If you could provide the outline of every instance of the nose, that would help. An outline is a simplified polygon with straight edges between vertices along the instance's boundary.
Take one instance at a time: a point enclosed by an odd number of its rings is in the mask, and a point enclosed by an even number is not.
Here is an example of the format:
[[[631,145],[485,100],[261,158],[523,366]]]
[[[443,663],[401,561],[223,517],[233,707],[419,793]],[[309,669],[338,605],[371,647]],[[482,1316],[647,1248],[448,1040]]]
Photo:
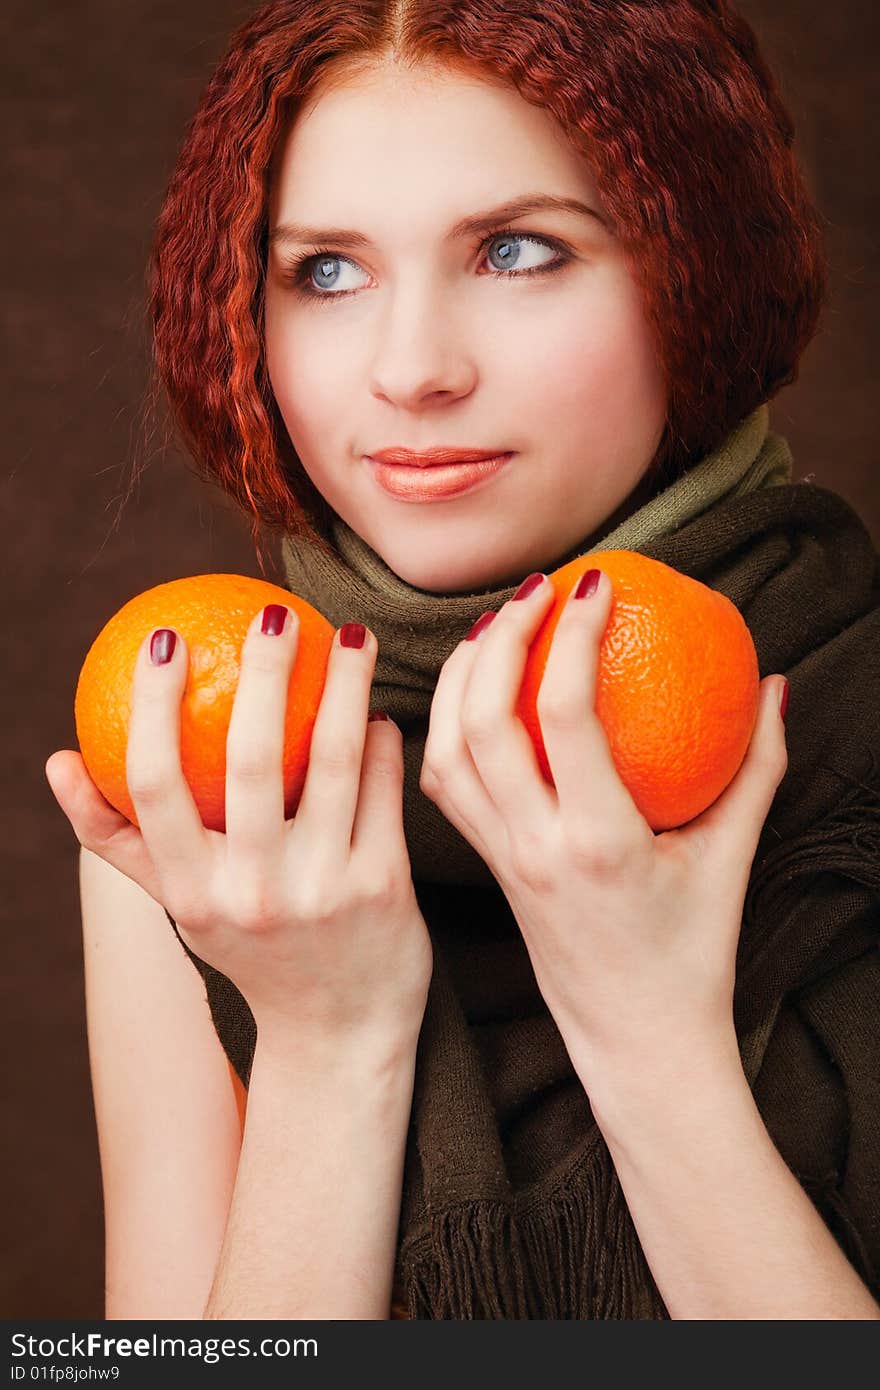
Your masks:
[[[371,373],[371,390],[375,396],[403,409],[413,410],[448,399],[455,400],[471,393],[476,379],[475,362],[463,339],[463,332],[443,295],[425,285],[411,285],[390,294],[377,326]]]

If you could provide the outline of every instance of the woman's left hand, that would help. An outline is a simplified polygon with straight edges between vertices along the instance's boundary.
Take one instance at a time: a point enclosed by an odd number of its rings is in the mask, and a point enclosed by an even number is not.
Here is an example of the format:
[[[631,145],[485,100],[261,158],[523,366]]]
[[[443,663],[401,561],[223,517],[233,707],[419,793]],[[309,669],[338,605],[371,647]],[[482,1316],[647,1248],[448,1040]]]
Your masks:
[[[758,716],[750,744],[737,775],[713,804],[684,827],[655,834],[639,811],[616,769],[604,730],[594,710],[600,642],[610,614],[613,591],[608,576],[601,571],[598,590],[587,599],[568,598],[556,629],[536,705],[555,790],[543,778],[528,731],[514,712],[528,649],[555,595],[547,579],[523,599],[510,599],[474,640],[462,640],[441,669],[433,700],[420,782],[422,791],[480,854],[502,887],[524,938],[537,981],[585,1086],[613,1067],[648,1064],[666,1051],[735,1040],[732,1009],[736,951],[750,870],[763,824],[788,766],[784,724],[778,708],[785,678],[770,675],[761,682]]]

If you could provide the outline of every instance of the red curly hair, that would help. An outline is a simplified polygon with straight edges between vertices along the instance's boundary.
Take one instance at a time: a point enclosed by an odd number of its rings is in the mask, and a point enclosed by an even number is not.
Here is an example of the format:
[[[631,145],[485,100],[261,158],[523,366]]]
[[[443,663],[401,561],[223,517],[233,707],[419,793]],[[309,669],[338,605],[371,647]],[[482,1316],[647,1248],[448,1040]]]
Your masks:
[[[273,155],[290,119],[320,91],[389,56],[406,65],[438,64],[509,84],[527,101],[548,110],[588,161],[643,300],[666,379],[669,405],[664,434],[651,466],[659,486],[672,482],[709,451],[737,422],[797,378],[799,358],[815,333],[828,282],[827,253],[818,215],[793,152],[794,128],[750,25],[723,0],[325,0],[273,0],[234,32],[190,123],[158,220],[147,273],[157,391],[164,385],[175,423],[201,477],[215,483],[254,519],[254,540],[261,526],[321,540],[330,512],[297,459],[270,387],[264,358],[262,324],[267,248],[267,205]]]

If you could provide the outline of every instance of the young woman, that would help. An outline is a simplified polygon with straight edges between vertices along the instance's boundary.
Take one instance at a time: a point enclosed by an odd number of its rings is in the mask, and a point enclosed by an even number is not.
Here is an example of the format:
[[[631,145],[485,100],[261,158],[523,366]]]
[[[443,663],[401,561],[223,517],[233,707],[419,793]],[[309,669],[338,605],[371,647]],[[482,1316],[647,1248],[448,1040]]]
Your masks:
[[[279,739],[297,628],[289,609],[254,615],[229,734],[226,835],[204,831],[179,766],[176,716],[187,673],[186,642],[145,642],[135,679],[128,766],[140,833],[105,804],[73,751],[52,755],[50,781],[80,840],[90,1042],[107,1208],[107,1316],[388,1318],[396,1276],[396,1315],[432,1318],[879,1318],[876,1110],[880,837],[880,588],[876,553],[862,522],[836,493],[793,480],[789,449],[768,427],[767,402],[790,381],[816,328],[827,274],[819,223],[792,152],[793,129],[747,24],[720,0],[441,4],[269,4],[236,32],[197,109],[160,215],[150,277],[157,366],[194,459],[281,542],[287,583],[338,626],[300,809],[282,821]],[[638,549],[728,594],[751,627],[762,674],[757,725],[740,771],[716,803],[686,826],[654,835],[620,781],[594,707],[597,650],[613,601],[607,575],[572,592],[555,635],[538,706],[555,785],[545,783],[514,707],[527,648],[553,597],[546,573],[577,556],[612,548]],[[247,1107],[240,1126],[226,1061]]]

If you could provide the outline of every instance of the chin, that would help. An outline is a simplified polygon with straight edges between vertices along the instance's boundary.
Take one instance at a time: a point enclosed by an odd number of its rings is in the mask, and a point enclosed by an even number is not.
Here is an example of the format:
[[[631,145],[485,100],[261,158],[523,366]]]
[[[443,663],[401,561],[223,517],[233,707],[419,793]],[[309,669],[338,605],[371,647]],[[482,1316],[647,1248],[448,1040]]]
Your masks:
[[[435,594],[439,596],[470,592],[481,588],[496,587],[490,577],[459,568],[452,564],[446,567],[435,565],[428,570],[423,566],[396,565],[387,557],[385,561],[400,579],[411,587]]]

